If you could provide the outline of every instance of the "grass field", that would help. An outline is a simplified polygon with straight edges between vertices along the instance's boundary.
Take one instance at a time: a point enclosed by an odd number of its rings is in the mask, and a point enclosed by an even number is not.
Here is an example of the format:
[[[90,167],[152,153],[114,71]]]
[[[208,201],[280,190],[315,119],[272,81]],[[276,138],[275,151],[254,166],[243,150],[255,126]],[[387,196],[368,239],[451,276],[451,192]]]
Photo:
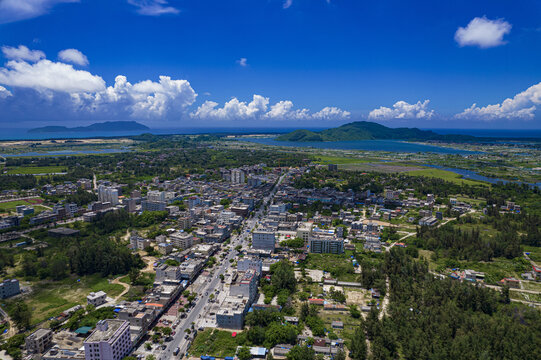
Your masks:
[[[7,174],[43,174],[56,173],[65,172],[68,170],[64,167],[60,166],[56,166],[36,167],[32,166],[24,167],[21,166],[17,167],[7,168]]]
[[[414,176],[422,176],[439,178],[448,181],[458,184],[478,185],[485,186],[489,186],[489,184],[484,182],[475,181],[467,179],[463,179],[457,174],[449,171],[438,169],[426,168],[428,169],[408,171],[408,174]]]
[[[86,304],[86,297],[90,292],[94,292],[102,290],[106,292],[109,297],[114,297],[120,294],[124,289],[122,285],[116,284],[109,284],[107,279],[103,278],[99,275],[90,275],[92,276],[72,277],[57,282],[47,281],[43,281],[32,284],[32,292],[24,297],[24,302],[28,304],[32,312],[31,324],[35,325],[51,317],[59,315],[62,311],[79,304]]]
[[[221,358],[235,355],[237,346],[239,346],[245,336],[242,332],[238,332],[236,337],[232,337],[232,332],[213,329],[207,329],[198,333],[189,351],[191,356],[199,357],[203,355],[207,355]]]
[[[368,162],[370,160],[366,159],[356,158],[344,157],[334,156],[319,155],[315,156],[320,160],[318,162],[322,164],[351,164]]]
[[[8,210],[10,210],[15,211],[16,207],[20,205],[34,206],[36,211],[38,211],[38,207],[42,207],[39,204],[44,201],[40,198],[33,198],[35,199],[24,200],[20,200],[5,202],[1,202],[0,205],[0,212],[4,212]]]

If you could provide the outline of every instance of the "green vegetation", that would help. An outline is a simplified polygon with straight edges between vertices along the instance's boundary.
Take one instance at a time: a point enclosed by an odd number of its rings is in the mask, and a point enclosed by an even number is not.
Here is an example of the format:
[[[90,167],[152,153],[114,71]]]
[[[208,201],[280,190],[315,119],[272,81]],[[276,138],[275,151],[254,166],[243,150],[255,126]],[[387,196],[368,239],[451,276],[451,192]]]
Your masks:
[[[222,358],[228,356],[234,356],[238,346],[244,345],[246,338],[246,334],[243,332],[238,332],[236,337],[232,337],[232,332],[213,329],[207,329],[200,332],[199,331],[190,349],[190,355],[198,357],[205,355],[213,356]]]
[[[475,137],[463,135],[440,135],[430,131],[421,130],[416,128],[391,128],[372,122],[362,121],[358,121],[339,126],[341,127],[327,129],[319,132],[315,132],[308,130],[296,130],[290,133],[279,136],[275,140],[284,141],[296,141],[300,142],[317,141],[340,141],[363,140],[385,139],[404,140],[411,140],[415,141],[422,140],[474,140]]]
[[[60,166],[17,166],[18,167],[7,168],[7,174],[46,174],[66,172],[68,170],[64,167]]]

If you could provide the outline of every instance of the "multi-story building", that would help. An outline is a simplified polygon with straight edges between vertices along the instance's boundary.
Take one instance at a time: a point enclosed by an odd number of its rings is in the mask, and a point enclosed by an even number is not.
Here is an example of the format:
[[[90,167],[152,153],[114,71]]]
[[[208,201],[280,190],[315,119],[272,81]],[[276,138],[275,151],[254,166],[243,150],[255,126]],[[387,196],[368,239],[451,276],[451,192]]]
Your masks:
[[[118,191],[116,188],[102,185],[101,184],[98,188],[98,201],[103,203],[107,202],[111,203],[112,206],[115,206],[119,204]]]
[[[231,183],[234,184],[244,184],[245,182],[245,174],[243,170],[239,169],[234,169],[232,170],[231,171]]]
[[[297,231],[297,237],[302,239],[307,243],[312,234],[312,223],[303,223],[298,226]]]
[[[181,216],[183,217],[179,217],[178,221],[179,225],[180,228],[184,230],[190,228],[191,226],[191,221],[190,217],[186,216]]]
[[[88,305],[99,306],[107,302],[106,297],[107,299],[107,294],[103,291],[99,291],[97,292],[91,292],[87,297],[87,303]]]
[[[181,278],[181,272],[179,267],[177,266],[172,266],[165,264],[159,265],[161,266],[156,267],[156,274],[155,281],[158,282],[162,282],[168,280],[180,280]]]
[[[43,328],[37,330],[30,335],[25,339],[26,349],[29,353],[42,354],[52,343],[52,338],[53,332],[49,329],[41,329]]]
[[[171,234],[169,237],[173,246],[185,250],[191,248],[196,242],[194,236],[188,233],[184,232],[177,231],[177,232]]]
[[[328,237],[311,237],[309,240],[309,251],[312,253],[325,253],[340,254],[344,252],[344,240]]]
[[[155,201],[145,200],[141,202],[141,206],[143,211],[165,211],[168,204],[164,201]]]
[[[7,279],[0,283],[0,299],[4,299],[18,294],[20,293],[20,288],[19,281],[15,279]]]
[[[234,273],[231,281],[230,288],[230,296],[241,297],[247,298],[250,303],[254,301],[257,294],[257,284],[258,284],[256,271],[250,269],[245,271],[238,271]]]
[[[240,271],[255,270],[258,276],[261,275],[262,271],[262,262],[259,258],[255,257],[243,257],[237,261],[237,270]]]
[[[130,337],[130,329],[128,321],[112,319],[108,319],[106,320],[102,320],[97,323],[96,328],[84,342],[85,356],[85,360],[121,360],[131,352],[132,344]]]
[[[275,236],[275,232],[267,230],[257,230],[252,233],[252,248],[257,249],[274,251],[275,247],[276,238]]]
[[[138,235],[132,235],[130,238],[130,244],[132,249],[143,250],[151,245],[151,241]]]

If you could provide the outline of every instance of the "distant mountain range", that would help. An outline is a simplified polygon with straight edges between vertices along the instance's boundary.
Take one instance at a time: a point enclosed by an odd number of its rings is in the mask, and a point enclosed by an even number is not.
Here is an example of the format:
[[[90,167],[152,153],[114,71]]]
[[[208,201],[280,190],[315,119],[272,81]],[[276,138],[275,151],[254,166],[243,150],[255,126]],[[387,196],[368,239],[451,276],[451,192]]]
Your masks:
[[[308,130],[297,130],[277,137],[276,140],[281,141],[306,142],[341,141],[364,140],[402,140],[419,141],[434,140],[463,141],[476,139],[476,137],[467,135],[441,135],[429,130],[421,130],[417,128],[390,128],[373,122],[361,121],[346,124],[336,128],[332,128],[316,132]]]
[[[28,130],[28,133],[49,133],[72,132],[85,132],[110,131],[114,132],[123,131],[135,131],[150,130],[150,128],[142,124],[138,123],[134,121],[110,121],[106,122],[100,123],[95,123],[87,126],[83,126],[70,128],[63,126],[47,126]]]

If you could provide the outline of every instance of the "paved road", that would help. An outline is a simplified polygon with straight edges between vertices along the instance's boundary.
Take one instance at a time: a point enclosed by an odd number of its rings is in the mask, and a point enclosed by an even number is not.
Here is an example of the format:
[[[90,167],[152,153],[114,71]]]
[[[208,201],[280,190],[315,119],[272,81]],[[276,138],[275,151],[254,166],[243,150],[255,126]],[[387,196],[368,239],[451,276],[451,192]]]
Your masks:
[[[160,360],[170,359],[174,357],[173,352],[178,346],[180,349],[178,356],[180,359],[186,351],[189,341],[185,339],[186,329],[192,329],[192,322],[195,323],[200,319],[210,306],[208,302],[209,297],[217,286],[220,280],[220,275],[223,275],[230,266],[230,259],[234,259],[238,253],[234,248],[238,245],[243,245],[243,239],[245,234],[241,233],[232,237],[230,243],[231,249],[220,265],[214,271],[214,278],[200,292],[195,306],[191,309],[186,318],[182,320],[176,329],[176,333],[171,342],[167,343],[166,347],[157,358]],[[244,220],[244,230],[248,230],[252,231],[255,227],[257,223],[257,219],[262,215],[266,204],[270,203],[274,197],[279,186],[288,174],[284,174],[279,179],[276,185],[268,196],[263,199],[263,203],[259,209],[252,218]]]

